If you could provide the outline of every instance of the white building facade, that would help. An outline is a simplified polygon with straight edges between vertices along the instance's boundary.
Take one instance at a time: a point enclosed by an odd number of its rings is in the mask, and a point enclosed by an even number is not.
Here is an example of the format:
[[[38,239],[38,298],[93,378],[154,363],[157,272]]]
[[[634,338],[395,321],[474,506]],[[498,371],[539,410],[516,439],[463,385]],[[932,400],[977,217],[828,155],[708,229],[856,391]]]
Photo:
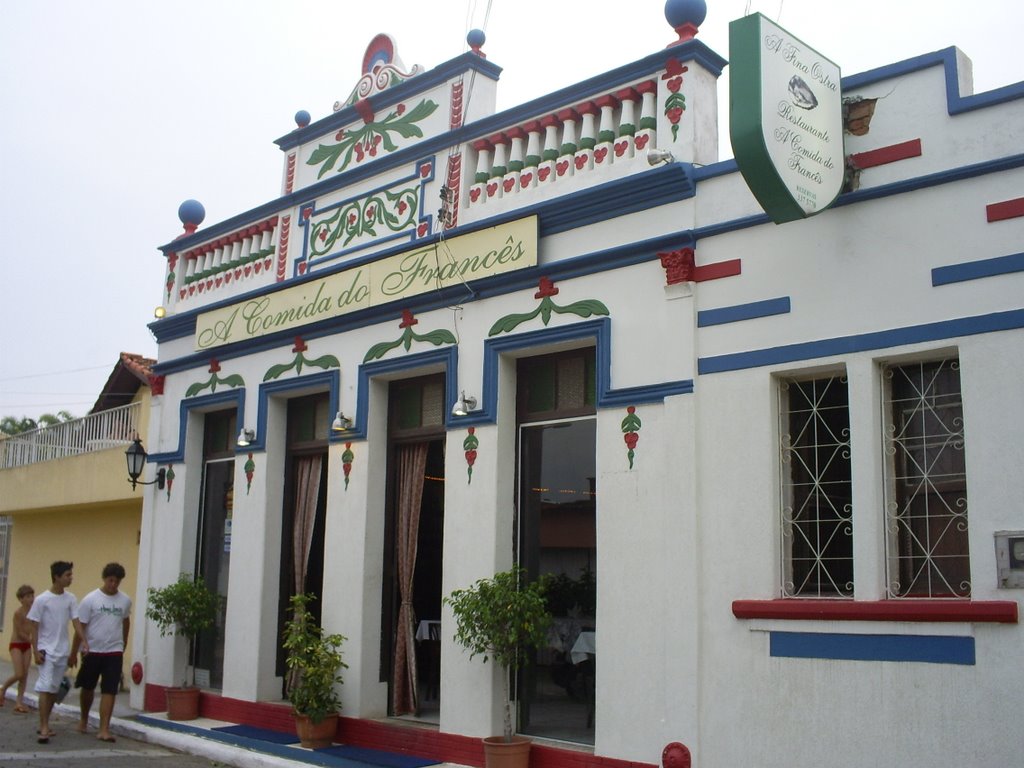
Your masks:
[[[500,731],[502,686],[496,672],[456,646],[443,595],[515,564],[555,578],[551,643],[517,684],[518,730],[536,738],[534,766],[658,764],[666,743],[683,742],[698,766],[1013,764],[1019,759],[1024,637],[1018,619],[1024,564],[1022,405],[1016,398],[1024,350],[1024,84],[972,95],[969,60],[952,48],[842,79],[850,182],[833,207],[811,218],[775,226],[762,212],[732,160],[718,160],[717,78],[727,62],[683,30],[679,42],[638,61],[505,112],[493,112],[499,68],[474,50],[427,71],[403,65],[386,35],[371,41],[359,85],[334,112],[277,140],[285,161],[280,193],[258,208],[201,229],[201,206],[182,205],[186,233],[167,245],[166,317],[151,325],[160,345],[147,448],[173,482],[146,492],[138,593],[196,570],[226,596],[226,614],[196,652],[206,709],[268,722],[266,703],[282,700],[280,625],[289,594],[315,592],[326,629],[346,635],[342,733],[365,737],[360,723],[426,721],[436,757],[471,764],[470,740]],[[144,671],[132,703],[156,710],[186,661],[186,647],[146,623],[139,600],[135,654]],[[651,166],[655,147],[673,156]]]

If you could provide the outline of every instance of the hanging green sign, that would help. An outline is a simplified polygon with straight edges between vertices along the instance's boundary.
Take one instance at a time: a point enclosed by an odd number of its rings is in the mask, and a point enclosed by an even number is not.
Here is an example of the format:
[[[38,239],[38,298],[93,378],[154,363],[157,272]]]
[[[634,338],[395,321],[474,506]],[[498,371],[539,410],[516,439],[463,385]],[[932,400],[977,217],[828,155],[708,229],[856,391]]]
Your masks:
[[[842,189],[844,178],[843,126],[839,67],[762,15],[753,14],[730,23],[730,136],[736,162],[749,188],[770,218],[777,224],[814,215],[830,206]]]

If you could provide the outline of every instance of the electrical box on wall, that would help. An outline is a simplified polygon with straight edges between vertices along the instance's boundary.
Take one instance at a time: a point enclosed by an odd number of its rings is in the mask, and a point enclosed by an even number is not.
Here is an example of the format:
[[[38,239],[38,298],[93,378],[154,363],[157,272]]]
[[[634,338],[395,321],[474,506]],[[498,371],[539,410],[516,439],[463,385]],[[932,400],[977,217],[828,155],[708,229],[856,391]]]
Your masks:
[[[1001,531],[995,533],[995,541],[998,583],[998,588],[1024,588],[1024,531]]]

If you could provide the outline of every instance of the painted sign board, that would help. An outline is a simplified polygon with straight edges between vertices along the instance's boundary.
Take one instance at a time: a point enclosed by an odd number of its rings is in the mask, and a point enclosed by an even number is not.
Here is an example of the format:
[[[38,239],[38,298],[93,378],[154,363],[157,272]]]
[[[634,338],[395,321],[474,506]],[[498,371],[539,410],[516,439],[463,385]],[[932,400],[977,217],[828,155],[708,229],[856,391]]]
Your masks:
[[[817,214],[831,205],[842,189],[845,174],[840,70],[838,66],[759,13],[730,22],[730,136],[736,162],[749,188],[773,222],[781,223]]]
[[[256,296],[235,304],[200,314],[196,321],[195,349],[204,350],[302,326],[355,311],[409,298],[438,289],[537,265],[538,220],[533,216],[392,255],[289,288]]]

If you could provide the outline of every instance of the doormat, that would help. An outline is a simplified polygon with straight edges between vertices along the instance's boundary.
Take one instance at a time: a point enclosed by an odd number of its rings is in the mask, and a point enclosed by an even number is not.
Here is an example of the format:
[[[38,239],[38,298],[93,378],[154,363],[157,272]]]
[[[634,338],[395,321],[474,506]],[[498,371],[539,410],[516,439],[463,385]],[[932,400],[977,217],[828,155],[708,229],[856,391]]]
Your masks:
[[[314,751],[359,762],[372,766],[378,766],[382,768],[420,768],[438,764],[437,760],[406,754],[389,752],[370,748],[342,745],[336,745]]]
[[[217,727],[211,729],[213,730],[237,736],[271,742],[278,744],[291,744],[298,743],[298,737],[292,734],[272,730],[243,724]]]

